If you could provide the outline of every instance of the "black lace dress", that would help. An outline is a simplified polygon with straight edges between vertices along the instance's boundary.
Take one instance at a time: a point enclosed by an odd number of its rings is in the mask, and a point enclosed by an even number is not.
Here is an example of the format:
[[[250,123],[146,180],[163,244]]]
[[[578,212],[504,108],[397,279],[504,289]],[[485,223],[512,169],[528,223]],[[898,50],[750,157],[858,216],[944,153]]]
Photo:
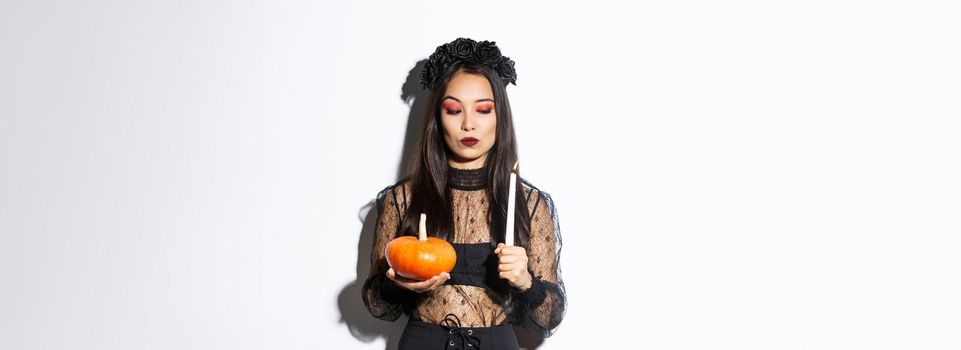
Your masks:
[[[386,277],[388,266],[385,256],[385,245],[398,236],[399,226],[410,199],[410,182],[404,181],[386,188],[378,194],[376,204],[378,216],[371,259],[371,271],[363,287],[363,299],[371,314],[380,319],[394,321],[402,314],[408,314],[412,320],[435,324],[446,324],[456,318],[459,327],[491,327],[509,324],[518,324],[537,334],[547,337],[554,332],[564,316],[566,305],[566,296],[559,265],[561,240],[556,209],[550,196],[525,181],[521,181],[531,220],[530,241],[527,251],[529,259],[529,271],[533,277],[532,287],[524,291],[507,286],[505,281],[497,277],[497,262],[489,220],[487,195],[488,185],[484,169],[464,170],[449,168],[448,175],[454,223],[453,245],[459,256],[450,280],[437,289],[421,294],[402,288]]]

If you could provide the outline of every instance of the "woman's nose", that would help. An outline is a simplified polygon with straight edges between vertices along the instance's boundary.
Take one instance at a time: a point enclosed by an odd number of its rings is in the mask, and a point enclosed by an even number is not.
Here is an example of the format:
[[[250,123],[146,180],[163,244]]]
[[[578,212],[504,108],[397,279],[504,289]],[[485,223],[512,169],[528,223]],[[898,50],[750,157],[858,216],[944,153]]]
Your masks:
[[[464,117],[462,124],[462,130],[466,131],[470,131],[476,129],[476,124],[474,120],[474,115],[468,112],[465,112]]]

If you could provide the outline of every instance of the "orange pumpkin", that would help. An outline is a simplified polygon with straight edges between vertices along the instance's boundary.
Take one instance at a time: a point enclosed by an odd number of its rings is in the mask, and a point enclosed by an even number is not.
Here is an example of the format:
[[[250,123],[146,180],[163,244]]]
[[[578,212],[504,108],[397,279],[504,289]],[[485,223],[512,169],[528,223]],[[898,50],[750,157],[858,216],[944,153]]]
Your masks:
[[[394,270],[396,274],[407,278],[424,281],[443,272],[451,272],[456,262],[456,253],[452,245],[442,239],[427,236],[426,229],[426,214],[421,214],[418,238],[407,236],[397,238],[388,243],[385,250],[387,262]]]

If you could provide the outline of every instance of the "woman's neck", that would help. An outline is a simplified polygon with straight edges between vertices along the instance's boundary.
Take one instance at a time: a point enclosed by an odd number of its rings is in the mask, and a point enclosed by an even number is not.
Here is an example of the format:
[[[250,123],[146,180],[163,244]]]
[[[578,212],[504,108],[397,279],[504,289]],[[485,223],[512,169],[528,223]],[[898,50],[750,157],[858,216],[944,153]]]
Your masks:
[[[475,159],[469,160],[448,159],[448,163],[449,167],[457,169],[476,169],[484,167],[486,160],[486,153],[484,155]]]
[[[473,169],[459,169],[452,165],[448,167],[447,176],[447,182],[450,187],[461,190],[478,190],[487,188],[489,183],[488,178],[488,172],[486,167],[482,167]]]

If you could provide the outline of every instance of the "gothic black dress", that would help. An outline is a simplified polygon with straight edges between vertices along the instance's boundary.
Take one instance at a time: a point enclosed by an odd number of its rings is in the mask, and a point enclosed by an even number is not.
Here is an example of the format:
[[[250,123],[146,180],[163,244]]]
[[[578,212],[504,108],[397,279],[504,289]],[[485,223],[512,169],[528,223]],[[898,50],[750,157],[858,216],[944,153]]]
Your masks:
[[[520,181],[530,219],[530,238],[527,250],[529,271],[533,277],[532,286],[524,291],[511,287],[498,277],[497,258],[493,253],[495,245],[489,222],[487,192],[489,187],[485,168],[465,170],[448,168],[448,179],[454,223],[453,245],[457,253],[457,262],[446,283],[433,291],[418,293],[402,288],[385,276],[388,266],[385,256],[385,245],[398,236],[399,226],[410,200],[410,182],[405,180],[386,188],[378,194],[376,204],[378,216],[371,259],[371,271],[362,289],[364,302],[372,315],[383,320],[394,321],[403,313],[411,317],[400,341],[400,349],[518,349],[511,325],[518,324],[535,333],[546,337],[552,335],[563,318],[566,307],[566,296],[559,265],[561,240],[556,209],[550,196],[525,181]]]

